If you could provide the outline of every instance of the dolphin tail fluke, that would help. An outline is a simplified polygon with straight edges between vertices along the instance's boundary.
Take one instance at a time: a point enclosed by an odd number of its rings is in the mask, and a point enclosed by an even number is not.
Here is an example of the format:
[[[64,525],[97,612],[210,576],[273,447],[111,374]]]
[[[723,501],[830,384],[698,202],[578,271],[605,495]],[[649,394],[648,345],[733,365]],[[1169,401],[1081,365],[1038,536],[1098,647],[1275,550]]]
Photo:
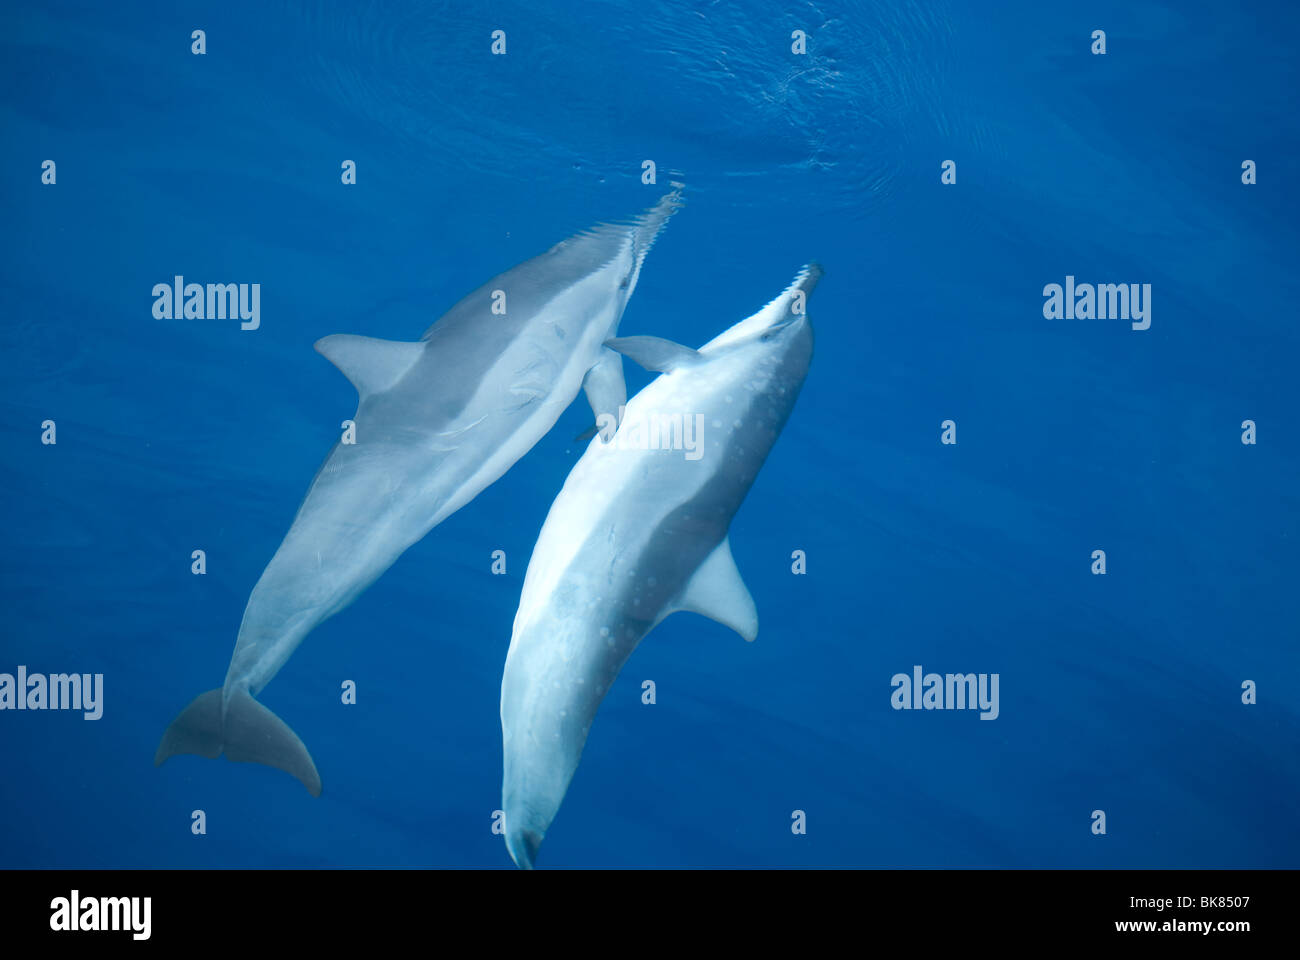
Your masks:
[[[535,831],[525,830],[516,832],[508,830],[506,840],[507,849],[519,869],[530,870],[534,869],[536,855],[541,843],[541,838]]]
[[[155,766],[160,765],[174,754],[194,754],[209,758],[216,758],[222,753],[221,714],[221,698],[222,690],[218,688],[207,692],[194,699],[171,724],[164,733],[155,756]]]
[[[245,691],[236,691],[226,708],[225,721],[225,753],[229,760],[240,762],[254,762],[280,769],[296,777],[314,797],[321,794],[321,781],[312,758],[301,740],[288,725]]]
[[[202,694],[189,704],[164,733],[155,757],[156,767],[175,754],[189,753],[213,759],[223,753],[232,761],[261,763],[284,771],[294,776],[316,797],[321,794],[321,781],[312,758],[303,743],[287,724],[245,691],[235,691],[222,713],[223,690],[215,689]]]

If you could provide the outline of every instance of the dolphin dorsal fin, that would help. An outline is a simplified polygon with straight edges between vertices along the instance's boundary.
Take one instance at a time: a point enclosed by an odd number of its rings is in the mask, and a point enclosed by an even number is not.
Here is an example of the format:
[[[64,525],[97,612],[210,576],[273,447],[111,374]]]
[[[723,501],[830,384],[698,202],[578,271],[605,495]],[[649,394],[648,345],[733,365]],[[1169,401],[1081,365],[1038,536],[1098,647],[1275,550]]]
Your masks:
[[[753,641],[757,636],[758,618],[755,604],[737,568],[729,546],[729,538],[724,538],[694,574],[676,604],[674,609],[698,613],[732,629],[747,641]]]
[[[315,349],[338,368],[353,384],[362,398],[387,391],[405,375],[420,357],[425,346],[423,342],[393,341],[354,335],[338,334],[322,338],[315,343]]]
[[[678,368],[692,366],[702,362],[706,359],[697,351],[668,340],[650,336],[633,336],[606,340],[604,345],[628,357],[647,370],[654,372],[669,373]]]

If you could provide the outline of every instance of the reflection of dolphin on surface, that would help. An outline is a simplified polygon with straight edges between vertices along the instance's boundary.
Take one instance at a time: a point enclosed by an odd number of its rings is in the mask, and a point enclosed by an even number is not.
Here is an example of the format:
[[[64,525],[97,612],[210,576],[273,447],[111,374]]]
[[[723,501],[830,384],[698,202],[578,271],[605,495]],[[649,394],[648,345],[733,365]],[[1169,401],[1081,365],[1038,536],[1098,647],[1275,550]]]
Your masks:
[[[652,337],[615,338],[610,345],[650,369],[664,372],[630,401],[618,431],[652,436],[703,414],[703,453],[697,460],[684,455],[681,443],[593,442],[571,472],[549,512],[529,562],[503,675],[501,705],[504,754],[503,800],[507,848],[519,867],[529,868],[568,788],[598,707],[635,647],[660,622],[675,611],[694,611],[730,627],[747,640],[755,639],[758,624],[755,606],[731,555],[728,528],[789,415],[811,364],[813,335],[803,304],[822,273],[811,265],[772,304],[722,333],[698,351]]]
[[[620,356],[602,344],[615,334],[649,247],[679,203],[676,190],[631,223],[599,225],[492,279],[455,305],[415,342],[395,342],[348,335],[325,336],[315,347],[350,379],[359,392],[354,443],[338,443],[319,470],[286,537],[251,593],[223,688],[201,694],[171,724],[158,747],[156,765],[178,752],[262,763],[292,773],[316,796],[321,782],[307,748],[288,726],[253,698],[280,669],[310,630],[348,605],[414,543],[502,475],[543,437],[582,388],[597,415],[615,414],[627,399]]]

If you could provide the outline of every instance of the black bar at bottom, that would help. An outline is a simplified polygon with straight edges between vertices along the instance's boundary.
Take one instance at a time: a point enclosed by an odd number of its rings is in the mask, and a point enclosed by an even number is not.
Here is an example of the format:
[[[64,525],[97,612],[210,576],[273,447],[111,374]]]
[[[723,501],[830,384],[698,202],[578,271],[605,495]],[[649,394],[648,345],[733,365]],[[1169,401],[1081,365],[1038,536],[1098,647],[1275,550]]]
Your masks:
[[[582,943],[593,949],[630,939],[668,947],[722,937],[735,945],[756,938],[770,947],[772,937],[821,942],[829,935],[845,935],[863,946],[898,940],[930,948],[937,944],[1098,943],[1187,944],[1193,940],[1227,947],[1259,937],[1287,940],[1297,879],[1292,871],[647,871],[643,872],[251,871],[0,871],[0,925],[7,947],[25,941],[68,941],[86,947],[109,942],[208,946],[229,942],[249,945],[283,938],[297,949],[316,946],[332,950],[410,935],[462,935],[501,947],[501,938]]]

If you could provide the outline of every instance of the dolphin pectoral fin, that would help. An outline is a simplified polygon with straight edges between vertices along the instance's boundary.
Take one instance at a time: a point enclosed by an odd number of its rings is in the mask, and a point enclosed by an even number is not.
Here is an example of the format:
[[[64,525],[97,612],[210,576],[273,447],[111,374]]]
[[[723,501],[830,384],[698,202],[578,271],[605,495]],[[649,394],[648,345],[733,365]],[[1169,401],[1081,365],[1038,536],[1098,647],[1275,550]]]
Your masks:
[[[280,769],[295,776],[314,797],[321,794],[321,782],[312,758],[300,739],[280,718],[243,691],[236,691],[225,709],[224,724],[222,716],[223,690],[215,689],[199,696],[176,718],[164,734],[155,756],[155,767],[175,754],[188,753],[215,759],[224,751],[228,759],[239,762],[255,762]]]
[[[706,360],[697,350],[664,339],[648,336],[634,336],[605,340],[605,346],[628,357],[647,370],[653,372],[669,373],[678,368],[693,366]]]
[[[600,359],[588,371],[583,382],[583,387],[596,420],[596,429],[600,430],[603,439],[607,440],[613,431],[603,429],[602,417],[610,417],[615,428],[620,422],[627,399],[621,356],[607,347],[602,349]]]
[[[315,349],[333,363],[353,384],[362,398],[387,391],[405,375],[421,356],[425,346],[423,342],[392,341],[353,335],[337,334],[322,338],[315,343]]]
[[[757,637],[758,618],[755,604],[737,568],[729,546],[729,538],[724,538],[694,574],[673,609],[698,613],[734,630],[744,639],[751,642]]]

